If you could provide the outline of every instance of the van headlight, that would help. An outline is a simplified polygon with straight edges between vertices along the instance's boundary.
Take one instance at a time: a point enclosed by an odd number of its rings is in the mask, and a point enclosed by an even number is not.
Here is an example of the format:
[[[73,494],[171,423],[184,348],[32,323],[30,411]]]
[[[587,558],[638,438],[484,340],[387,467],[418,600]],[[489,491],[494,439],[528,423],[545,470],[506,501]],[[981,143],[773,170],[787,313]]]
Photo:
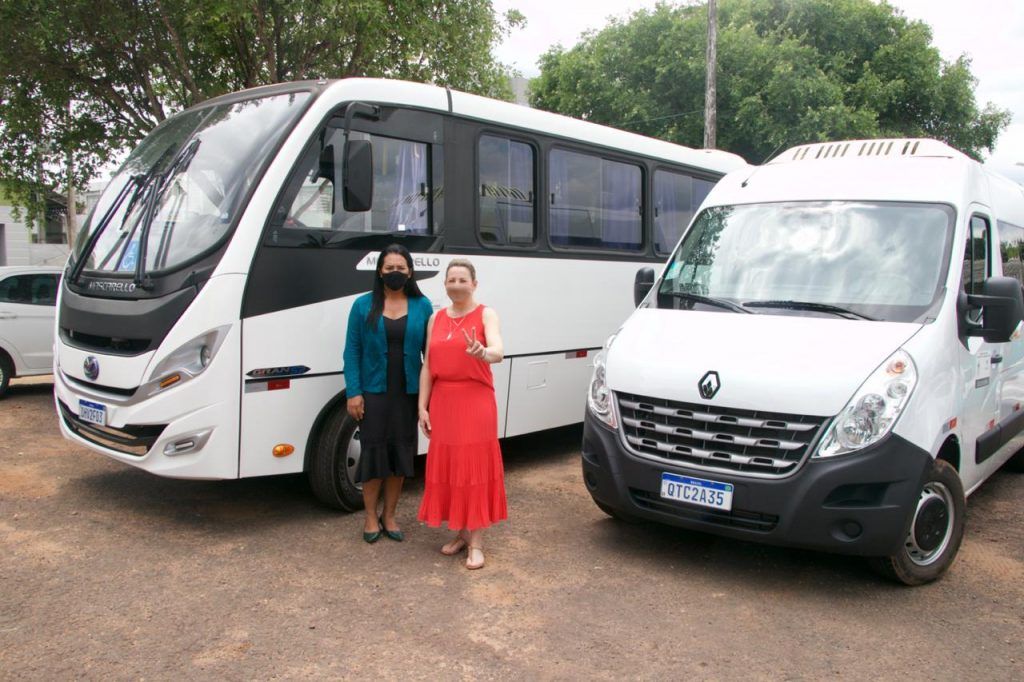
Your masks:
[[[588,390],[587,399],[588,409],[599,419],[612,428],[617,428],[617,420],[614,407],[612,393],[608,386],[606,378],[606,363],[607,351],[615,335],[609,338],[604,347],[594,358],[594,367]]]
[[[878,441],[891,430],[908,402],[917,382],[916,368],[909,354],[899,349],[877,368],[861,386],[844,408],[833,421],[815,454],[819,458],[841,455],[857,451]]]

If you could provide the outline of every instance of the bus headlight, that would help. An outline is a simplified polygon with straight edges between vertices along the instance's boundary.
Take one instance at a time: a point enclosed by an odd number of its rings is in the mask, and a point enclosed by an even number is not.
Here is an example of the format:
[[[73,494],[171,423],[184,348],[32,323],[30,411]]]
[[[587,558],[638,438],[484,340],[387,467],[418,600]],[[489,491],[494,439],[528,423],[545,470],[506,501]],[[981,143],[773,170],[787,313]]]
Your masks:
[[[614,335],[609,338],[604,347],[594,358],[594,368],[587,394],[587,403],[590,410],[596,417],[612,428],[617,428],[617,421],[613,401],[613,395],[606,382],[606,356],[608,348],[614,339]]]
[[[916,368],[909,354],[902,350],[897,350],[870,375],[831,424],[814,457],[821,458],[851,453],[877,442],[891,430],[908,402],[917,382]]]
[[[189,341],[173,351],[161,360],[150,373],[151,394],[193,378],[202,373],[214,358],[231,326],[225,325],[209,331]]]

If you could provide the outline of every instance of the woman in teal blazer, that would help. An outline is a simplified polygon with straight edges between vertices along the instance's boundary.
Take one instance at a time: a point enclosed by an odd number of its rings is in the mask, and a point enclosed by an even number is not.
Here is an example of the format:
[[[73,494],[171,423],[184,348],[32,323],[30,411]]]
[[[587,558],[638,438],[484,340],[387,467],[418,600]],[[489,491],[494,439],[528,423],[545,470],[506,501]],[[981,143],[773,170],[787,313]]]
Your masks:
[[[349,316],[344,354],[344,369],[348,413],[360,423],[361,456],[356,478],[362,484],[366,515],[362,539],[369,543],[376,542],[382,534],[399,542],[405,538],[394,518],[405,476],[413,476],[418,439],[417,429],[419,380],[427,323],[432,313],[432,304],[420,291],[415,281],[412,257],[404,246],[392,244],[379,253],[373,290],[355,301]],[[377,512],[382,487],[384,492],[383,512]]]

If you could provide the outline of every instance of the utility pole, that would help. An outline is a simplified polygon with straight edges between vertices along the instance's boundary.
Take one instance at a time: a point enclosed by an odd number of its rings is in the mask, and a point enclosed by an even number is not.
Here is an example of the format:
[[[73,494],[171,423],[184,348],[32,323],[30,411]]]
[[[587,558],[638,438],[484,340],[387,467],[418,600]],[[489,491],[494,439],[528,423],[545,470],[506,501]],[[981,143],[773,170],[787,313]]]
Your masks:
[[[73,248],[77,232],[76,205],[76,194],[74,184],[74,161],[73,152],[69,144],[66,154],[67,173],[66,174],[67,189],[66,196],[67,200],[66,227],[66,235],[69,248]],[[72,102],[69,100],[67,107],[67,122],[70,127],[72,113]]]
[[[703,147],[707,149],[716,149],[716,121],[717,117],[716,104],[717,95],[716,78],[717,44],[717,0],[708,0],[708,23],[706,63],[705,114]]]

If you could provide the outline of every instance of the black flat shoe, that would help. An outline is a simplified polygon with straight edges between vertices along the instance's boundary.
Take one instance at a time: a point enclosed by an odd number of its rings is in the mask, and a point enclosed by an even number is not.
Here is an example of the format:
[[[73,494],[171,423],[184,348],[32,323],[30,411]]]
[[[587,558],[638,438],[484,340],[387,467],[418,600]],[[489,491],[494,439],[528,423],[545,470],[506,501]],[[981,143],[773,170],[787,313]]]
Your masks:
[[[381,529],[377,530],[379,531],[369,532],[364,531],[362,535],[364,541],[369,544],[373,544],[379,540],[382,534]]]
[[[404,540],[404,533],[400,530],[388,530],[384,525],[382,517],[379,522],[381,530],[385,536],[392,540],[400,542]]]

